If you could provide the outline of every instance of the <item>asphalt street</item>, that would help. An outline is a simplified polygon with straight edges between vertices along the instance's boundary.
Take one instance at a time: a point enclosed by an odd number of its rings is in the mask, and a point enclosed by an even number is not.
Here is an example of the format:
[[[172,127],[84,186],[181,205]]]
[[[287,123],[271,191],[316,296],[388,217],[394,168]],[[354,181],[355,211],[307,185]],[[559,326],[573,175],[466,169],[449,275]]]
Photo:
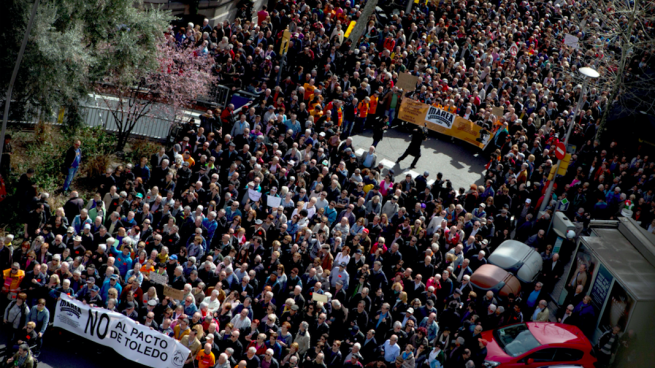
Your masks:
[[[432,184],[438,172],[443,173],[445,179],[450,179],[454,188],[463,187],[467,188],[472,184],[483,184],[483,173],[486,162],[479,149],[467,143],[432,132],[428,134],[428,140],[424,142],[421,151],[422,155],[415,169],[409,169],[413,159],[410,155],[399,164],[394,163],[404,152],[410,143],[411,135],[402,128],[395,128],[387,130],[383,139],[378,145],[376,151],[378,158],[377,163],[382,162],[387,169],[393,168],[397,181],[402,180],[408,171],[412,176],[422,175],[425,171],[429,171],[428,183]],[[352,136],[354,146],[357,147],[357,154],[359,155],[369,149],[373,141],[371,131],[367,129],[364,133]]]

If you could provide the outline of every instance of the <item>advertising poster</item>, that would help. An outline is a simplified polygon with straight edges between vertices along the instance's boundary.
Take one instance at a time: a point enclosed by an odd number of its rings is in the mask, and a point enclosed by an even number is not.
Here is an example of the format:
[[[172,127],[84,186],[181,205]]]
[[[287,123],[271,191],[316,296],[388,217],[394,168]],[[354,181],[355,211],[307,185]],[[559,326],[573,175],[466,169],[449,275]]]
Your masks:
[[[605,309],[599,322],[598,329],[603,332],[609,330],[614,326],[619,325],[624,332],[629,319],[630,314],[635,303],[633,298],[629,295],[619,283],[615,282],[613,285],[609,294],[609,299]]]

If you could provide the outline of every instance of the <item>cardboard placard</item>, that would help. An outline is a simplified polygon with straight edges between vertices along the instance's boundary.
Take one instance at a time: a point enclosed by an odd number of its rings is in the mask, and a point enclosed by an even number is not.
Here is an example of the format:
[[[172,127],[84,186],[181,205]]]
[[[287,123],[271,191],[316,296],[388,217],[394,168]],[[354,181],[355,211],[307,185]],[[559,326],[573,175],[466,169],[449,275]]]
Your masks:
[[[418,77],[410,74],[408,73],[401,73],[398,78],[396,85],[399,88],[403,89],[403,91],[408,92],[414,91],[416,88],[416,84],[418,81]]]
[[[176,300],[182,300],[184,297],[184,293],[182,290],[178,290],[166,285],[164,287],[164,295],[172,298]]]
[[[312,298],[312,300],[319,302],[327,303],[328,299],[329,298],[325,295],[316,293],[313,293]]]
[[[504,114],[504,108],[502,107],[492,107],[492,114],[496,116],[496,118],[500,119]]]

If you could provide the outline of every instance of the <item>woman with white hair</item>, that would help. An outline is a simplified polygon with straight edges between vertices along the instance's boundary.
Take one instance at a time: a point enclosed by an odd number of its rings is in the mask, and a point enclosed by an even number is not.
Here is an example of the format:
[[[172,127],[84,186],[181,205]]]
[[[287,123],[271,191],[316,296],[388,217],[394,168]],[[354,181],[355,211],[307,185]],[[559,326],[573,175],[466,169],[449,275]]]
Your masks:
[[[298,332],[295,337],[294,342],[298,344],[298,355],[302,356],[309,350],[310,344],[310,335],[308,329],[309,325],[305,320],[300,324]]]
[[[208,310],[212,315],[220,309],[221,304],[218,298],[219,296],[219,291],[214,289],[211,293],[210,297],[202,301],[207,304],[208,308]]]

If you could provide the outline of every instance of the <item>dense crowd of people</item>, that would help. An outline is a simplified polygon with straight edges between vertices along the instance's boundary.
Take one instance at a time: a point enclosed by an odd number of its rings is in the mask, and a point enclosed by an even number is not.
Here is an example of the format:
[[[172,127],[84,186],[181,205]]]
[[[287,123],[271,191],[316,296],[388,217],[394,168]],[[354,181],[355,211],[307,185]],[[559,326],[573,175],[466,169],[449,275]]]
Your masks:
[[[16,195],[24,215],[24,238],[5,235],[0,242],[4,320],[21,363],[31,358],[27,344],[38,349],[57,299],[65,296],[121,313],[180,342],[191,350],[186,365],[250,368],[423,367],[482,367],[488,342],[480,332],[520,321],[558,321],[579,326],[589,337],[596,320],[588,298],[585,266],[564,283],[571,293],[555,318],[548,309],[548,294],[563,275],[575,239],[567,238],[560,254],[553,254],[547,232],[554,211],[564,211],[582,230],[590,220],[632,216],[651,232],[655,229],[654,163],[646,156],[627,157],[617,144],[601,145],[595,138],[602,111],[609,108],[606,92],[591,87],[585,96],[566,71],[586,65],[593,56],[560,44],[565,32],[585,36],[570,20],[587,2],[500,2],[419,3],[408,15],[403,11],[382,23],[373,15],[356,47],[343,37],[346,26],[361,14],[359,2],[283,1],[257,12],[257,22],[241,19],[211,27],[208,22],[170,30],[171,40],[216,59],[215,74],[220,83],[261,94],[255,104],[237,112],[232,105],[204,113],[198,127],[192,120],[184,125],[176,145],[113,168],[93,180],[98,191],[87,202],[70,186],[85,156],[79,140],[73,143],[63,161],[64,189],[71,197],[62,208],[49,208],[49,193],[35,193],[32,169],[21,176]],[[486,148],[490,158],[483,185],[458,187],[440,173],[398,177],[378,162],[375,147],[397,115],[402,98],[411,98],[446,109],[491,130],[494,121],[503,124]],[[543,274],[533,290],[504,298],[474,291],[469,279],[500,243],[513,237],[539,250],[545,260]],[[565,136],[568,124],[575,124],[570,142],[573,155],[567,174],[557,178],[553,198],[543,199],[549,171],[557,162],[552,148]],[[359,158],[350,136],[372,127],[374,142]],[[420,77],[415,90],[403,91],[394,86],[401,71]],[[604,335],[601,356],[616,353],[618,337]],[[292,32],[284,64],[278,52],[284,29]],[[164,283],[184,293],[179,301],[163,294]],[[575,105],[583,98],[583,114],[574,122]],[[503,116],[494,116],[493,107],[503,107]],[[546,212],[536,211],[547,200]]]

